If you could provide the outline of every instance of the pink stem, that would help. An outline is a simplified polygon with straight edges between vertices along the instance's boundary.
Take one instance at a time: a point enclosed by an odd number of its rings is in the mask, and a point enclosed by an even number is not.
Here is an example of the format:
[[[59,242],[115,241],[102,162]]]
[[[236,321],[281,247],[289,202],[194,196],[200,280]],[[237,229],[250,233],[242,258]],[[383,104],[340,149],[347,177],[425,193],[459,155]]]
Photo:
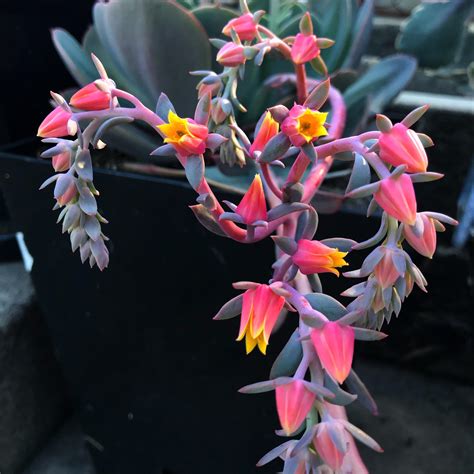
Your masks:
[[[305,102],[307,95],[307,80],[306,75],[305,64],[295,64],[296,81],[297,95],[297,100],[298,104],[302,104]]]
[[[281,200],[283,195],[282,192],[278,186],[272,172],[271,171],[270,166],[266,163],[261,162],[260,166],[265,182],[274,195],[280,200]]]

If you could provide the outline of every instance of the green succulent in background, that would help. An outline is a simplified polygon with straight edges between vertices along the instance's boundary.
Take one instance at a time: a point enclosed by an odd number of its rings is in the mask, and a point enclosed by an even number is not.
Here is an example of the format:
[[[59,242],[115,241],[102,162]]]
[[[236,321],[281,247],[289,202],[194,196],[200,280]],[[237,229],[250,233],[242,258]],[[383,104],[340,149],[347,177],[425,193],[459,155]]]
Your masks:
[[[420,66],[430,68],[438,68],[465,62],[465,66],[474,60],[474,55],[472,39],[473,35],[468,35],[468,22],[474,12],[474,4],[472,0],[451,0],[435,1],[431,0],[424,2],[413,10],[411,15],[405,22],[397,39],[397,50],[414,55],[418,59]],[[470,60],[466,60],[466,55],[470,55]]]
[[[189,75],[188,71],[219,68],[214,59],[216,51],[211,49],[209,38],[222,37],[221,30],[228,21],[238,15],[236,10],[213,5],[202,6],[190,1],[158,0],[116,0],[112,2],[97,2],[93,8],[93,25],[86,31],[81,44],[65,30],[56,29],[52,32],[54,44],[69,71],[80,86],[97,79],[90,55],[91,51],[99,57],[118,86],[133,93],[146,105],[153,109],[161,92],[165,90],[181,115],[191,115],[196,102],[196,77]],[[289,0],[252,0],[249,5],[252,10],[265,10],[268,14],[261,20],[282,37],[296,34],[302,11],[308,10],[312,16],[317,36],[331,38],[337,43],[331,48],[323,51],[323,58],[327,64],[332,83],[342,91],[347,107],[347,120],[345,134],[352,134],[364,127],[369,116],[379,112],[407,85],[416,68],[416,60],[406,55],[392,55],[362,72],[361,60],[371,36],[374,0],[364,0],[361,4],[356,0],[310,0],[306,3]],[[239,99],[249,111],[238,118],[243,125],[255,123],[267,107],[279,101],[291,103],[294,99],[291,85],[283,95],[265,85],[265,81],[274,74],[289,72],[287,65],[276,56],[266,59],[261,68],[248,63],[244,79],[239,86]],[[133,126],[118,126],[109,132],[116,149],[139,161],[150,161],[149,153],[160,145],[160,138],[134,124]],[[221,165],[210,178],[238,187],[251,175],[253,170],[225,170]]]

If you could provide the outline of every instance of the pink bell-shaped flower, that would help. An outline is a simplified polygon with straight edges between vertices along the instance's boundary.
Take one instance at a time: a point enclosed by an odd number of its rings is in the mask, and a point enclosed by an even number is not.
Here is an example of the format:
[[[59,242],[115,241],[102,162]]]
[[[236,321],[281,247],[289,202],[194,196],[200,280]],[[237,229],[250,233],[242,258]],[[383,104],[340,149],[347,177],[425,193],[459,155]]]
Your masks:
[[[329,432],[330,429],[335,430],[340,437],[347,438],[344,428],[341,424],[334,420],[334,423],[331,419],[331,421],[322,422],[318,425],[316,434],[313,440],[314,447],[326,464],[333,470],[338,471],[341,467],[344,461],[345,452],[340,451],[334,442]],[[333,427],[329,425],[333,423]]]
[[[66,151],[52,157],[52,164],[53,168],[56,172],[60,172],[67,171],[70,167],[70,161],[71,155],[70,151]]]
[[[289,435],[297,430],[305,419],[313,405],[316,395],[308,390],[305,386],[302,380],[296,379],[289,383],[276,387],[276,402],[279,419],[284,432]]]
[[[311,34],[298,33],[295,38],[294,42],[291,49],[291,58],[295,64],[303,64],[312,60],[316,58],[320,53],[320,49],[317,44],[317,38],[315,35]]]
[[[297,244],[297,250],[292,256],[293,263],[297,265],[301,272],[306,275],[318,273],[324,273],[329,272],[339,276],[339,271],[335,268],[348,265],[344,258],[348,252],[341,252],[336,248],[329,247],[320,242],[315,240],[311,241],[306,239],[300,239]]]
[[[349,326],[343,326],[336,322],[329,321],[321,328],[311,330],[311,339],[323,367],[336,381],[342,384],[349,374],[352,364],[354,349],[354,343],[355,337],[353,328]]]
[[[79,109],[86,110],[101,110],[109,108],[110,104],[110,93],[105,92],[97,88],[96,83],[90,83],[82,88],[73,95],[70,100],[70,105]]]
[[[49,113],[39,126],[37,134],[39,137],[46,138],[53,138],[60,137],[68,135],[73,135],[76,130],[68,129],[68,123],[72,115],[72,113],[65,111],[61,106],[57,106],[53,111]]]
[[[390,176],[381,180],[379,189],[374,195],[375,200],[380,206],[384,210],[391,216],[404,223],[410,225],[414,225],[416,219],[417,205],[413,183],[408,175],[403,173],[399,176]]]
[[[278,133],[279,129],[279,124],[272,118],[271,113],[267,111],[261,124],[259,129],[255,136],[254,140],[249,150],[251,155],[257,151],[261,152],[264,148],[267,143]]]
[[[204,153],[206,146],[206,140],[209,134],[207,127],[197,123],[192,119],[180,117],[170,109],[168,116],[168,123],[157,126],[164,137],[164,143],[171,144],[180,156],[185,157],[192,155],[198,155]]]
[[[276,323],[285,302],[284,298],[274,293],[268,285],[262,284],[255,288],[247,290],[244,294],[239,333],[237,341],[242,340],[245,335],[246,353],[249,354],[257,345],[261,352],[265,354],[271,333]]]
[[[220,49],[217,55],[217,60],[222,66],[229,67],[235,67],[245,63],[246,62],[246,58],[244,54],[244,46],[233,42],[228,42]]]
[[[379,140],[380,153],[380,158],[384,161],[396,167],[400,165],[406,165],[406,171],[411,173],[426,172],[428,164],[427,156],[424,147],[415,131],[411,130],[401,123],[397,123],[387,132],[381,133]]]
[[[413,229],[408,226],[404,226],[403,235],[410,245],[420,254],[431,259],[436,249],[437,238],[435,225],[432,218],[422,213],[418,213],[417,219],[421,219],[423,226],[423,231],[420,235],[416,235]]]
[[[388,247],[383,246],[384,254],[381,260],[377,264],[374,269],[374,273],[377,280],[380,286],[384,289],[394,285],[397,279],[401,276],[395,265],[393,261],[394,250]]]
[[[253,15],[251,13],[247,13],[231,20],[226,24],[222,31],[223,34],[227,36],[231,36],[231,30],[234,30],[238,36],[242,41],[252,41],[255,37],[257,33],[257,24],[255,23]]]
[[[262,182],[259,174],[256,174],[254,180],[237,207],[235,212],[243,218],[245,224],[251,224],[260,220],[267,221],[267,207]]]

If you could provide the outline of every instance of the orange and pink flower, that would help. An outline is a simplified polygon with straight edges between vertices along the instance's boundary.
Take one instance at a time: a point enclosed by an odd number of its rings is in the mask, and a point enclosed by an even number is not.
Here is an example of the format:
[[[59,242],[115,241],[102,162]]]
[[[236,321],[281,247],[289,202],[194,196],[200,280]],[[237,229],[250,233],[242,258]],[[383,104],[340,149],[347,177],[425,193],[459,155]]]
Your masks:
[[[163,143],[168,143],[172,145],[180,156],[185,157],[192,155],[198,155],[204,153],[206,146],[206,142],[209,132],[206,126],[198,124],[192,119],[180,117],[170,109],[168,116],[168,123],[157,126],[165,138]]]
[[[311,339],[323,367],[336,381],[342,384],[349,374],[351,369],[353,357],[355,336],[353,328],[349,326],[343,326],[336,322],[329,321],[321,328],[311,330]]]
[[[294,146],[300,147],[315,140],[320,137],[329,134],[324,126],[328,114],[323,112],[315,111],[303,106],[295,104],[290,110],[288,115],[282,123],[282,132],[287,135]]]
[[[279,130],[279,124],[273,118],[271,114],[267,111],[261,124],[256,134],[253,142],[249,150],[251,155],[257,151],[261,152],[265,146],[274,136],[278,134]]]
[[[302,380],[296,379],[289,383],[276,387],[276,400],[277,410],[281,426],[286,434],[289,435],[295,432],[303,422],[311,409],[315,400],[316,395],[308,390],[305,386]]]
[[[248,225],[258,221],[267,221],[267,207],[262,182],[259,174],[256,174],[254,180],[237,207],[235,212],[243,218],[244,223]]]
[[[325,273],[329,272],[339,276],[339,271],[335,268],[349,265],[344,259],[348,252],[340,252],[338,249],[327,246],[321,242],[314,240],[301,239],[297,243],[297,250],[292,256],[293,263],[296,264],[301,272],[306,275],[318,273]]]
[[[243,296],[242,312],[239,333],[236,341],[241,341],[245,336],[246,352],[248,355],[257,345],[261,353],[265,354],[271,333],[278,319],[280,313],[285,303],[285,299],[273,292],[271,288],[265,284],[261,284],[254,288],[248,289]]]

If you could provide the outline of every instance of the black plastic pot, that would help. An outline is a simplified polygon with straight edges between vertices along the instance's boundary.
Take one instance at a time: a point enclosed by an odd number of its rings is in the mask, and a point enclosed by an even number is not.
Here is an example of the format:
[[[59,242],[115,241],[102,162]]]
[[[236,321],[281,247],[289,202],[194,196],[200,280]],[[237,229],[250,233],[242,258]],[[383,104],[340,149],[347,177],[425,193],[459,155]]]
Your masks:
[[[272,339],[267,359],[255,353],[247,357],[242,343],[235,342],[239,321],[213,322],[212,317],[222,304],[235,294],[230,282],[241,279],[268,280],[272,254],[270,242],[247,247],[213,235],[200,226],[186,206],[195,203],[194,191],[184,184],[164,179],[142,177],[116,172],[96,172],[96,185],[101,192],[100,207],[111,223],[106,227],[110,238],[111,264],[104,273],[81,265],[78,255],[71,255],[67,236],[62,235],[51,210],[51,190],[39,192],[38,187],[51,172],[50,164],[36,159],[4,154],[0,156],[0,173],[3,193],[12,218],[24,233],[27,246],[34,259],[32,276],[51,334],[97,468],[100,474],[202,473],[237,474],[256,472],[255,461],[278,442],[273,432],[278,426],[271,393],[253,397],[237,394],[237,388],[267,378],[271,362],[284,342],[285,329]]]

